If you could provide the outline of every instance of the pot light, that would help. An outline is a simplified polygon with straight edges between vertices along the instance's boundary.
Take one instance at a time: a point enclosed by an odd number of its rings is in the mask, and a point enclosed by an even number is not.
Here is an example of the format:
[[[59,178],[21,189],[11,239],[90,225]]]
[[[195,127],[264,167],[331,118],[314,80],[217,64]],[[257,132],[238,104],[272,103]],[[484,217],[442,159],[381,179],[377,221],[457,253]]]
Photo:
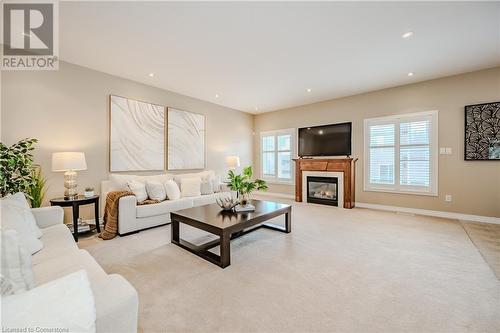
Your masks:
[[[306,91],[309,93],[312,91],[311,87],[310,89],[309,87]]]
[[[219,94],[215,94],[215,98],[219,98]]]
[[[258,108],[256,107],[253,109],[256,111],[258,111]]]
[[[407,75],[409,76],[407,77],[411,77],[415,75],[413,72],[409,72]]]
[[[150,77],[154,77],[155,74],[153,73],[149,73],[148,76]]]
[[[406,38],[404,39],[412,37],[414,34],[414,32],[410,31],[407,32],[402,35],[402,38]]]

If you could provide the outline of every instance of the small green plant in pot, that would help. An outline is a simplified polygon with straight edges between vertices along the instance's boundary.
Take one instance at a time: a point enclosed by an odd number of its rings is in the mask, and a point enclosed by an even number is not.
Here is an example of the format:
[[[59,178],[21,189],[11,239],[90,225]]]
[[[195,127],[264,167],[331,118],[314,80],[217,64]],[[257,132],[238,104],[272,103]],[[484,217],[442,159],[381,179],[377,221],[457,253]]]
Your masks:
[[[229,186],[231,190],[236,191],[239,199],[240,205],[245,206],[248,204],[249,197],[252,192],[256,190],[259,191],[264,191],[268,188],[266,183],[264,180],[258,179],[252,180],[253,175],[252,166],[248,166],[243,169],[242,173],[237,176],[233,170],[228,171],[228,177],[230,182]]]

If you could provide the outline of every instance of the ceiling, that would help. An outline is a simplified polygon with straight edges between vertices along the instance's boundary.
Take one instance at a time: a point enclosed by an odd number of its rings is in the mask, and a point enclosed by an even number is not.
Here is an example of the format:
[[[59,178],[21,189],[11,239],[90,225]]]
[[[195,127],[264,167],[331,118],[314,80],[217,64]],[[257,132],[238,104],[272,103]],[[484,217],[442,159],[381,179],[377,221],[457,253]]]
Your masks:
[[[60,2],[60,56],[62,60],[239,110],[252,113],[266,112],[379,89],[421,81],[500,65],[500,2],[386,2],[382,3],[340,2],[197,2]],[[413,36],[405,39],[401,36],[408,31],[414,32]]]

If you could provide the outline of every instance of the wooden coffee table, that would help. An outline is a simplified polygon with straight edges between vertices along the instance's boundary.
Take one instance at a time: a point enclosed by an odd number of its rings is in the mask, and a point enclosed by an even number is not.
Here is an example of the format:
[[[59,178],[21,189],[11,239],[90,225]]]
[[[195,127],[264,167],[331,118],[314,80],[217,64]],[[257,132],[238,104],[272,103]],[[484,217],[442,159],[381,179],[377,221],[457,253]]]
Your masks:
[[[234,239],[261,228],[266,228],[287,233],[291,233],[291,205],[268,201],[254,200],[250,201],[255,207],[255,212],[225,212],[216,204],[212,204],[171,212],[171,242],[190,252],[215,264],[223,268],[230,266],[230,240]],[[213,234],[220,238],[201,245],[196,245],[180,238],[179,231],[179,226],[180,222]],[[285,223],[283,227],[272,224],[264,223],[264,222],[284,214]],[[217,255],[207,250],[220,245],[220,255]]]

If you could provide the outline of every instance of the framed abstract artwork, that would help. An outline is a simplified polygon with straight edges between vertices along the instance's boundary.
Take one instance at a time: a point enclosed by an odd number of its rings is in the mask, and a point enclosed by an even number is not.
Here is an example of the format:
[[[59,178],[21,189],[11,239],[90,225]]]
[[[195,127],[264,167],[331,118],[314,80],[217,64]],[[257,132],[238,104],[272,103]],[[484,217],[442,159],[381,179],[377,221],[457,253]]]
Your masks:
[[[168,170],[205,169],[205,115],[184,111],[172,108],[168,108],[168,115],[167,119],[168,123]]]
[[[487,103],[465,106],[465,129],[464,160],[500,160],[500,102],[495,102],[491,103]]]
[[[118,96],[110,95],[110,171],[114,172],[121,171],[156,171],[165,169],[165,125],[166,107]]]

